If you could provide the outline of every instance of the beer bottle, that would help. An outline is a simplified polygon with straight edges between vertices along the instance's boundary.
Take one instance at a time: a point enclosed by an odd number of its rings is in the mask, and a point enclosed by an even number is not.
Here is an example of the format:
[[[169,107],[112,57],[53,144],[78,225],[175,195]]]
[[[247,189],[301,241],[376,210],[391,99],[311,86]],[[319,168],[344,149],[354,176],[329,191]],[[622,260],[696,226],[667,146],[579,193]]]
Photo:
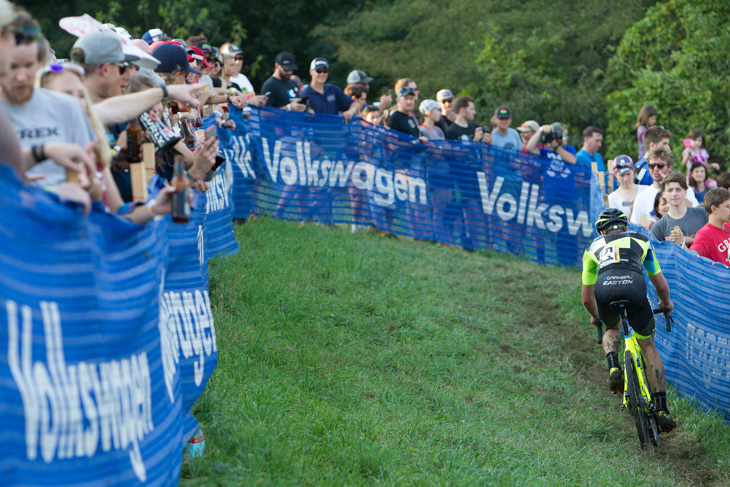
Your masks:
[[[141,163],[140,152],[143,142],[143,131],[137,120],[129,121],[127,128],[127,162],[132,163]]]
[[[184,120],[180,121],[181,130],[183,137],[184,142],[188,148],[193,149],[196,145],[196,139],[195,135],[192,131],[188,122]]]
[[[190,213],[189,190],[185,177],[185,169],[182,156],[178,154],[174,158],[174,175],[172,181],[172,186],[176,189],[172,196],[172,220],[176,223],[187,223],[190,219]]]

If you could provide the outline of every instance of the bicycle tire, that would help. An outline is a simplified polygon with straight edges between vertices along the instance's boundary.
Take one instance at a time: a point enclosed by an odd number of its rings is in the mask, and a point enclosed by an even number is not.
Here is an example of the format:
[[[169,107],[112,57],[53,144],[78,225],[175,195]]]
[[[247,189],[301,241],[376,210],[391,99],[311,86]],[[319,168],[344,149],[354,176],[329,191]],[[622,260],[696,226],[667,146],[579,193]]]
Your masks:
[[[630,352],[626,352],[625,359],[625,371],[627,379],[627,383],[629,398],[630,409],[635,421],[637,431],[642,450],[652,450],[653,446],[649,434],[649,423],[646,412],[640,404],[639,398],[641,393],[635,367],[633,362],[633,358]]]
[[[655,408],[652,414],[647,415],[650,428],[649,429],[650,436],[650,440],[653,446],[657,447],[660,445],[659,430],[657,420],[657,416],[658,412]],[[650,402],[654,397],[654,392],[649,381],[647,376],[647,388],[649,392]],[[646,362],[644,358],[642,358],[642,362],[646,368]]]

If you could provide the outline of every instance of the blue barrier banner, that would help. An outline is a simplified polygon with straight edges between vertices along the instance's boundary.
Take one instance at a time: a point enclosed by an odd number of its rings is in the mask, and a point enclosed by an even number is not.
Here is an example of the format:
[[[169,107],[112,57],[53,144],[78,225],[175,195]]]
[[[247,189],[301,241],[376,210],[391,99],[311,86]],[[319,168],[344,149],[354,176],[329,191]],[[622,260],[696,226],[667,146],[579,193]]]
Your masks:
[[[354,231],[360,226],[374,226],[386,232],[478,249],[491,248],[516,254],[537,262],[571,266],[579,266],[583,250],[589,243],[594,231],[589,215],[592,200],[590,170],[557,160],[470,142],[438,141],[422,144],[415,138],[356,119],[346,125],[340,116],[312,115],[273,109],[252,109],[250,118],[245,119],[239,110],[231,109],[231,116],[236,125],[225,146],[234,170],[235,217],[248,217],[245,206],[239,208],[238,195],[250,195],[251,212],[290,220],[353,224]]]
[[[177,224],[168,219],[169,260],[164,282],[164,290],[160,311],[160,327],[165,330],[163,338],[163,363],[167,377],[172,377],[179,371],[182,394],[182,407],[185,414],[185,423],[183,429],[183,441],[189,441],[198,426],[190,411],[193,404],[202,393],[217,362],[217,343],[208,290],[208,266],[206,230],[207,226],[206,203],[207,194],[193,191],[194,195],[190,221],[185,224]]]
[[[663,273],[669,284],[672,301],[675,307],[672,313],[674,320],[671,333],[667,333],[663,318],[657,319],[656,344],[665,365],[665,376],[681,395],[694,398],[706,410],[716,409],[730,421],[730,329],[728,325],[730,313],[730,269],[722,264],[713,262],[670,242],[653,242]],[[647,277],[650,300],[653,306],[658,308],[658,298]]]
[[[236,240],[233,227],[233,171],[229,157],[231,153],[223,152],[227,159],[217,171],[215,178],[209,184],[209,189],[206,193],[207,235],[208,241],[206,247],[209,259],[220,255],[226,257],[237,253],[240,249]],[[229,130],[219,127],[218,132],[221,147],[230,145],[230,140]],[[204,130],[217,123],[215,118],[212,114],[204,120]]]
[[[177,485],[181,465],[182,405],[179,379],[165,375],[158,317],[163,271],[167,262],[167,242],[165,222],[152,222],[144,228],[105,212],[99,204],[86,219],[77,205],[59,203],[56,197],[40,189],[24,187],[9,167],[0,164],[0,293],[0,474],[5,485]]]

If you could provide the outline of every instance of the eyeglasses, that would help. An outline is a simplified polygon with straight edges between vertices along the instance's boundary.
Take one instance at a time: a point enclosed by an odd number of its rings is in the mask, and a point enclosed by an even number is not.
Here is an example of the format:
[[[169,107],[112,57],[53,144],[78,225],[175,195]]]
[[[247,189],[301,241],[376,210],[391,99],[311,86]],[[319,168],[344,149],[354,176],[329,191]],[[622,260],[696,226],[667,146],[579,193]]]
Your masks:
[[[123,75],[128,67],[129,67],[129,63],[125,62],[120,62],[122,63],[112,63],[118,66],[119,68],[120,75]]]
[[[324,73],[328,73],[328,69],[324,68],[320,68],[315,71],[320,74]]]
[[[651,169],[657,168],[662,169],[666,166],[668,165],[664,163],[648,163],[648,167]]]
[[[41,37],[41,31],[39,27],[34,25],[22,25],[13,27],[16,44],[29,44],[38,41]]]
[[[58,62],[60,63],[50,64],[44,67],[41,74],[42,77],[49,76],[47,75],[61,73],[67,71],[71,71],[83,78],[85,74],[84,68],[79,65],[67,62]]]

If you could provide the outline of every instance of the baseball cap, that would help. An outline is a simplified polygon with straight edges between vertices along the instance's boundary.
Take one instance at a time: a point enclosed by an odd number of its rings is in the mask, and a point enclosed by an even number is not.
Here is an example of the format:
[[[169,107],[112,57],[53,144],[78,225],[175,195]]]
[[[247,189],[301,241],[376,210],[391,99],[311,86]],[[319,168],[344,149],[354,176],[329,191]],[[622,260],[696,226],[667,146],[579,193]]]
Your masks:
[[[0,28],[8,25],[15,20],[16,15],[15,11],[10,3],[6,0],[0,0]]]
[[[505,106],[500,106],[502,107],[497,108],[495,112],[495,117],[498,119],[503,119],[512,118],[512,114],[510,109],[509,108]]]
[[[455,98],[451,90],[447,89],[442,89],[437,92],[437,99],[438,101],[442,101],[451,99]]]
[[[212,45],[208,42],[202,41],[197,43],[196,43],[194,47],[196,47],[200,49],[204,54],[212,54],[214,53],[214,49]]]
[[[420,113],[426,116],[433,110],[440,110],[440,106],[436,100],[430,99],[426,99],[420,103],[419,108]]]
[[[100,65],[108,62],[112,63],[129,62],[138,61],[140,57],[123,53],[121,42],[116,33],[109,31],[92,31],[84,34],[73,44],[72,50],[71,61],[92,65]],[[74,56],[74,51],[78,49],[83,52],[83,56],[78,55]]]
[[[634,170],[634,166],[633,161],[631,157],[627,155],[618,155],[614,160],[614,169],[619,175],[627,173]]]
[[[229,43],[225,43],[221,48],[221,54],[229,56],[243,55],[244,53],[242,49],[238,46],[234,44]]]
[[[132,36],[131,35],[126,29],[122,27],[118,27],[110,23],[106,23],[105,26],[118,34],[119,36],[129,40],[131,40]]]
[[[536,132],[539,130],[540,126],[537,121],[531,120],[529,120],[524,122],[516,129],[520,132]]]
[[[160,64],[155,68],[155,72],[164,73],[171,73],[177,70],[185,72],[200,74],[200,71],[190,67],[188,56],[185,50],[181,45],[173,43],[159,44],[152,52],[152,56],[159,60]]]
[[[401,98],[406,96],[409,95],[415,95],[416,93],[414,89],[410,87],[406,86],[405,86],[398,92],[397,97],[397,98]]]
[[[329,69],[328,61],[324,58],[319,57],[313,59],[310,64],[310,70],[316,70],[317,68],[321,68],[323,67]]]
[[[188,59],[191,63],[193,59],[201,62],[206,68],[210,66],[206,60],[203,52],[200,48],[195,46],[192,46],[187,48]]]
[[[279,64],[285,71],[293,71],[298,69],[296,65],[295,58],[293,54],[288,52],[281,52],[276,55],[275,63]]]
[[[358,70],[353,70],[348,74],[347,79],[347,84],[354,84],[358,83],[367,84],[371,82],[374,78],[368,76],[364,71]]]
[[[152,28],[143,34],[142,39],[149,44],[152,44],[153,42],[160,41],[165,36],[162,30],[158,28]]]

